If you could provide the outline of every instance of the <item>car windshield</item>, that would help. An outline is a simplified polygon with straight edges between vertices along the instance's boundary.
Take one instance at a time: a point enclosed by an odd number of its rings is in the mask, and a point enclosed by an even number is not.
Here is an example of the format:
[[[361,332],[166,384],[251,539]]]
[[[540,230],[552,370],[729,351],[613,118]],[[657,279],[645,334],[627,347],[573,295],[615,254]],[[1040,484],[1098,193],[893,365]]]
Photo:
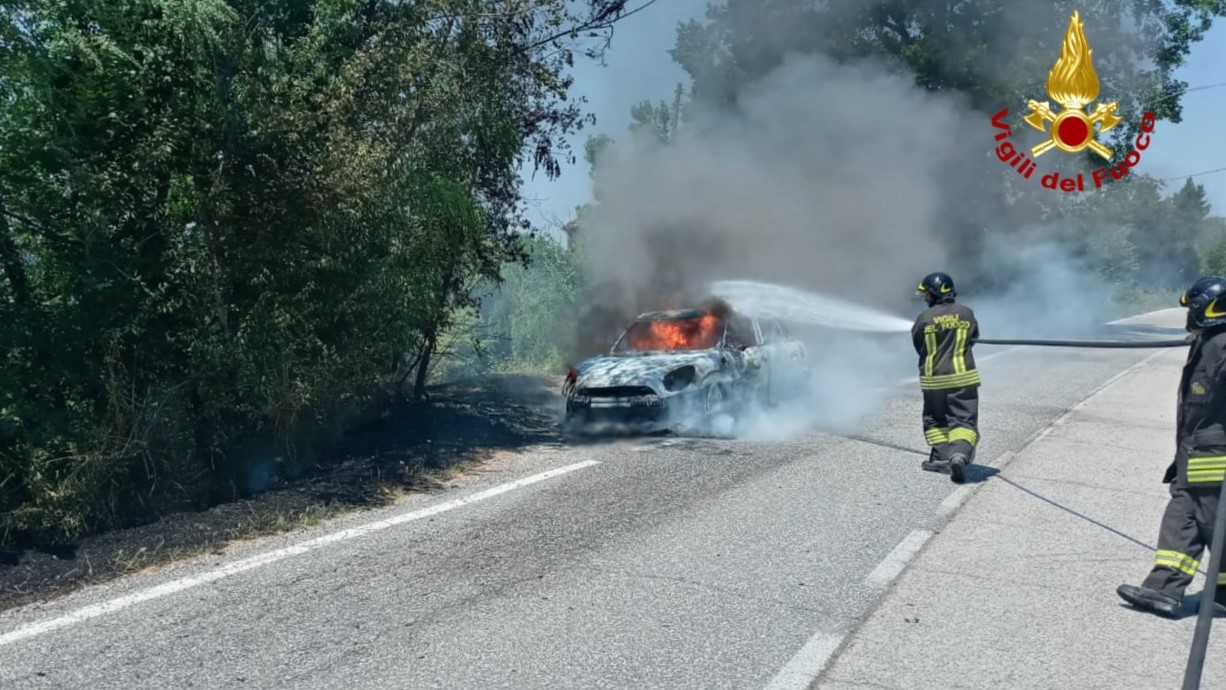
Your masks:
[[[628,328],[616,347],[616,352],[689,351],[708,349],[717,346],[721,332],[721,322],[716,316],[710,315],[692,317],[636,321]]]

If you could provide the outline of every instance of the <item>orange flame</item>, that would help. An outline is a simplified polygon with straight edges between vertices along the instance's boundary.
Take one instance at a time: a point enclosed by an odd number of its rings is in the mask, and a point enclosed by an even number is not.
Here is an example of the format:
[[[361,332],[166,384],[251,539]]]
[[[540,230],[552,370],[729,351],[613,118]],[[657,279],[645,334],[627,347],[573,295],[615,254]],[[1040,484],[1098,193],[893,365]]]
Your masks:
[[[628,331],[627,338],[632,349],[642,351],[661,351],[706,349],[715,346],[720,334],[720,320],[716,315],[708,314],[701,317],[681,320],[654,321],[637,324]]]

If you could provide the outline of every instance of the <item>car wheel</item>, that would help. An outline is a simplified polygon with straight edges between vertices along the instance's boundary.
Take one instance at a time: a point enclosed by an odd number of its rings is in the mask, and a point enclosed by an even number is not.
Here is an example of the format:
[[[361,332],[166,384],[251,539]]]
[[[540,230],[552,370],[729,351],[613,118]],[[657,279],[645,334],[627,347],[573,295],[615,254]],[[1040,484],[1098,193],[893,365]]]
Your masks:
[[[704,395],[704,411],[708,414],[714,414],[720,412],[726,406],[727,398],[725,387],[719,383],[715,383],[707,386]]]
[[[716,383],[709,386],[704,392],[705,400],[704,406],[705,414],[704,428],[706,433],[719,438],[732,438],[736,423],[736,416],[733,411],[735,401],[731,398],[729,385],[721,383]]]

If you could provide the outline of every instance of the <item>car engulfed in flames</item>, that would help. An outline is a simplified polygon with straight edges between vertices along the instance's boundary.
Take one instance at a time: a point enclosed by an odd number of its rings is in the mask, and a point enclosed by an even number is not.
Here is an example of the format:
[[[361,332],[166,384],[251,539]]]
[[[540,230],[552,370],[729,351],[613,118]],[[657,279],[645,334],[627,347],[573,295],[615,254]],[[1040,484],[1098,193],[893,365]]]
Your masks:
[[[804,361],[804,348],[799,343],[766,336],[758,322],[727,310],[693,310],[648,312],[639,316],[625,329],[607,354],[587,359],[570,371],[562,388],[566,401],[566,427],[573,431],[598,431],[625,430],[645,432],[709,428],[712,421],[721,416],[735,418],[740,404],[755,397],[767,403],[771,397],[777,358],[796,366]]]

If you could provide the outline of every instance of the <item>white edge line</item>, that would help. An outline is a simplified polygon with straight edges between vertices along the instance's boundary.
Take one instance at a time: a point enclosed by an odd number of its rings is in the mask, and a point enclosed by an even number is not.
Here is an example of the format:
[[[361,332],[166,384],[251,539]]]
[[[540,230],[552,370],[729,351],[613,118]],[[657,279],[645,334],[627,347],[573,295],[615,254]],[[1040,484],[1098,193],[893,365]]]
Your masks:
[[[766,690],[805,690],[818,676],[838,649],[847,635],[819,632],[810,638],[777,675],[766,685]]]
[[[297,555],[309,552],[330,544],[355,538],[413,521],[432,516],[564,474],[599,464],[599,461],[589,460],[532,475],[463,497],[385,519],[332,533],[294,545],[233,562],[208,572],[175,580],[138,592],[78,609],[68,614],[24,626],[0,636],[0,646],[7,645],[93,618],[121,610],[140,603],[172,594]]]
[[[1146,317],[1176,311],[1182,311],[1183,307],[1172,307],[1152,311],[1123,318],[1108,322],[1106,325],[1118,325],[1126,323]]]
[[[911,559],[916,555],[933,535],[933,531],[918,529],[908,534],[866,577],[866,582],[870,587],[879,588],[886,586],[902,573]]]

